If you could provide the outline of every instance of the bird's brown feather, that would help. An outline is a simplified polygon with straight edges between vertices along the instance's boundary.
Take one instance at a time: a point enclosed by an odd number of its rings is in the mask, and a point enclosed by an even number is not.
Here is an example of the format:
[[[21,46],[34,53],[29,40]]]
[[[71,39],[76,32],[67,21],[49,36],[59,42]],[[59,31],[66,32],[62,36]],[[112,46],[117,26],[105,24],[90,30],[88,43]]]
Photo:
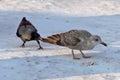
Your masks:
[[[42,38],[42,41],[45,42],[58,45],[62,45],[60,41],[61,37],[61,35],[59,34],[54,34],[56,35],[49,36],[46,38]]]

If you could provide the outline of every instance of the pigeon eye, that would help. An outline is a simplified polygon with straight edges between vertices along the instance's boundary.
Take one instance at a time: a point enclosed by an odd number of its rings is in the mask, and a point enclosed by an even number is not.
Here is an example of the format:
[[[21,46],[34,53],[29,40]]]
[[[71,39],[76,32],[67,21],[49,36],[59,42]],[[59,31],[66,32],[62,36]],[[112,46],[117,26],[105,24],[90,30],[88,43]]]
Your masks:
[[[98,41],[98,39],[95,39],[95,41]]]

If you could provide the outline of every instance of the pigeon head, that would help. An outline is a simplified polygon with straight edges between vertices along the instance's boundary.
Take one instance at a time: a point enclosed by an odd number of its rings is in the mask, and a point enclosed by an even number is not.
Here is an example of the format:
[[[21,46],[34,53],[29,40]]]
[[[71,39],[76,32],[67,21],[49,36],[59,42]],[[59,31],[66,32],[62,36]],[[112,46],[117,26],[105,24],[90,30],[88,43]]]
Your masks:
[[[27,21],[26,18],[27,17],[23,17],[22,21]]]

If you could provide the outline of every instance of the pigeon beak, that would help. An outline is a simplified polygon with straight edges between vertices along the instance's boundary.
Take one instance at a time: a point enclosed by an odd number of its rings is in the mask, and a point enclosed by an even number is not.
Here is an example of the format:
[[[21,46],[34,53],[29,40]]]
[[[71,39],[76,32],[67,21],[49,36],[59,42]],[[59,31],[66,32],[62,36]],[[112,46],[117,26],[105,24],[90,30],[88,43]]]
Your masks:
[[[107,47],[107,44],[103,42],[101,42],[101,44]]]

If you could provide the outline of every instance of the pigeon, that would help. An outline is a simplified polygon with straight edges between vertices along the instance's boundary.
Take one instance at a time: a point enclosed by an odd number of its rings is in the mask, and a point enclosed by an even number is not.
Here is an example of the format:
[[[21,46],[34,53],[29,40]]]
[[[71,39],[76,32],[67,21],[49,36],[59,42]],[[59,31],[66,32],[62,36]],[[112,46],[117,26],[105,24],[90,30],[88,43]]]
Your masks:
[[[101,44],[105,46],[107,46],[107,44],[101,40],[100,36],[96,35],[93,35],[89,32],[85,30],[71,30],[66,32],[58,34],[57,34],[50,36],[49,36],[46,38],[41,38],[41,41],[48,43],[49,43],[61,46],[67,47],[71,49],[73,57],[73,59],[79,59],[81,58],[77,58],[74,53],[74,50],[79,50],[81,53],[83,58],[89,58],[92,56],[87,56],[81,51],[84,50],[89,50],[93,49],[96,45]]]
[[[22,42],[23,40],[23,45],[22,43],[21,47],[25,47],[26,40],[27,41],[36,40],[39,46],[39,49],[43,49],[40,44],[39,40],[41,37],[39,33],[38,34],[37,30],[31,22],[26,19],[26,17],[23,17],[23,18],[20,23],[17,30],[16,35],[21,38]]]

